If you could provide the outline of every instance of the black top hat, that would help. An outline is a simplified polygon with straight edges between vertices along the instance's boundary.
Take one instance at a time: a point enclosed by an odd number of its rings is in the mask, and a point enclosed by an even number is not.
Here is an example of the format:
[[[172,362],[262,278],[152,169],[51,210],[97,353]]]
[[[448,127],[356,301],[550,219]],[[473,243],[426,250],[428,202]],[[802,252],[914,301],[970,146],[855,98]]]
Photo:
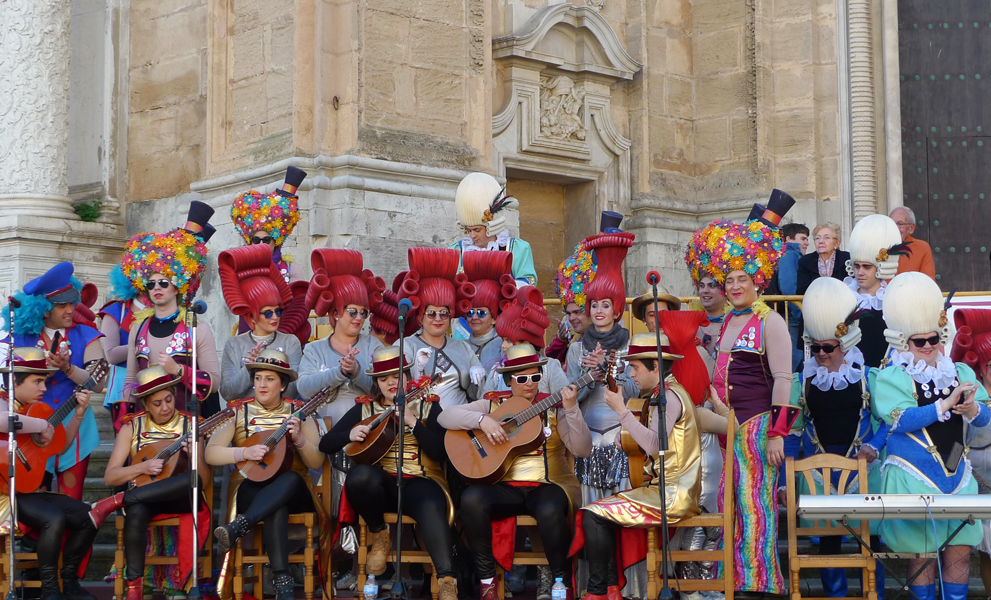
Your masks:
[[[276,191],[282,196],[296,197],[296,192],[299,186],[308,174],[297,167],[288,166],[284,183],[281,189]]]
[[[207,222],[213,215],[215,211],[211,206],[201,201],[194,200],[191,201],[186,224],[183,228],[190,233],[201,238],[206,243],[217,230]]]
[[[600,221],[600,233],[616,233],[621,232],[619,227],[624,218],[622,214],[611,211],[602,211]]]
[[[766,207],[760,204],[755,204],[746,220],[748,221],[756,219],[769,226],[775,228],[780,227],[781,220],[796,202],[794,198],[785,192],[778,189],[773,189]]]

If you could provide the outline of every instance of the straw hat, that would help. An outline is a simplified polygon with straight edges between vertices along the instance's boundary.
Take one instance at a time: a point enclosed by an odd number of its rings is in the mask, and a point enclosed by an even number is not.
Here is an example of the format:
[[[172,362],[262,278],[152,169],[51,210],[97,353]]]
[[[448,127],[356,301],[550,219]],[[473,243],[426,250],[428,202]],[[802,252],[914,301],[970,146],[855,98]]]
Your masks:
[[[287,354],[278,350],[266,349],[261,351],[255,361],[245,364],[246,368],[251,372],[258,370],[269,370],[288,375],[290,382],[295,381],[299,375],[291,368]]]
[[[176,386],[180,381],[178,377],[168,374],[162,366],[158,365],[154,365],[138,372],[136,378],[139,387],[133,392],[133,396],[139,398],[143,398],[161,390]]]
[[[634,335],[626,353],[619,355],[624,359],[650,359],[657,360],[658,356],[657,347],[657,339],[655,333],[640,333]],[[668,338],[664,333],[660,333],[660,337],[663,360],[680,360],[684,356],[670,353],[670,343]]]
[[[534,345],[527,343],[521,343],[510,347],[506,353],[506,359],[502,366],[497,368],[496,372],[500,374],[516,372],[534,367],[541,367],[549,361],[545,358],[541,358]]]
[[[370,367],[366,372],[367,375],[374,377],[382,377],[399,372],[400,359],[399,348],[396,346],[385,346],[374,351],[373,358]],[[402,358],[403,370],[409,370],[411,365],[404,355]]]

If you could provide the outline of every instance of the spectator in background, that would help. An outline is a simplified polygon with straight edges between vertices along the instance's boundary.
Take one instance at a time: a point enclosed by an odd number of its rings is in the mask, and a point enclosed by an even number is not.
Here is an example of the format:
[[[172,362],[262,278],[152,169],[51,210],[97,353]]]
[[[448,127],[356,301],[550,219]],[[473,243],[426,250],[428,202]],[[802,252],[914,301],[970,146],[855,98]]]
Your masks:
[[[893,208],[889,213],[889,217],[897,224],[903,243],[911,242],[911,253],[900,257],[897,274],[911,271],[920,272],[935,280],[936,273],[931,248],[927,242],[912,237],[917,221],[913,210],[906,206]]]
[[[823,276],[830,276],[841,281],[846,277],[846,263],[850,258],[849,253],[839,249],[841,241],[841,231],[839,225],[829,221],[818,224],[813,230],[813,240],[817,252],[805,255],[798,262],[797,293],[803,295],[814,279]]]
[[[809,228],[803,224],[790,223],[782,226],[782,234],[786,243],[784,255],[779,263],[779,267],[775,277],[778,289],[782,295],[797,295],[799,261],[804,256],[809,244]],[[802,316],[799,303],[788,303],[788,311],[787,320],[792,341],[792,372],[796,370],[801,363],[804,353],[800,348],[799,341],[802,335]]]

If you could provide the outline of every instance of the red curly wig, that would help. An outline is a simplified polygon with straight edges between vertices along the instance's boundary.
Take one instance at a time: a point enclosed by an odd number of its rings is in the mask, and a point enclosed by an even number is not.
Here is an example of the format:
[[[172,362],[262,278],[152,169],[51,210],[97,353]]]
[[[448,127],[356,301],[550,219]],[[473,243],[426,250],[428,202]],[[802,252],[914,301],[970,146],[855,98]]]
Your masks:
[[[622,268],[623,262],[629,249],[634,243],[635,235],[627,232],[618,233],[598,234],[586,238],[582,243],[582,248],[587,251],[594,251],[597,266],[595,278],[590,282],[585,292],[587,300],[585,306],[586,314],[590,314],[591,306],[591,301],[611,299],[617,322],[625,310],[626,302],[626,291]]]
[[[509,304],[497,318],[495,327],[498,335],[514,344],[525,342],[529,343],[541,350],[545,345],[544,333],[550,324],[547,310],[543,305],[543,296],[538,288],[531,286],[525,286],[519,289],[513,302]]]
[[[468,279],[475,287],[475,295],[472,301],[472,306],[477,308],[484,307],[489,308],[494,318],[498,316],[501,311],[510,304],[517,294],[515,281],[511,273],[512,265],[512,253],[503,251],[473,251],[464,253],[462,259],[464,273]]]
[[[292,299],[292,293],[279,270],[273,262],[271,249],[265,244],[258,244],[233,248],[222,252],[218,259],[218,266],[224,299],[233,314],[247,318],[254,318],[264,306],[285,307]]]
[[[307,304],[311,305],[318,316],[331,316],[335,311],[341,315],[349,304],[365,307],[372,311],[383,302],[383,295],[385,284],[381,277],[377,277],[369,270],[363,268],[363,258],[360,252],[344,249],[318,248],[311,253],[311,264],[314,274],[307,291]]]
[[[411,301],[415,315],[413,321],[420,323],[423,311],[429,305],[448,307],[455,317],[461,317],[472,308],[472,300],[475,294],[475,289],[464,273],[458,273],[459,252],[451,249],[415,247],[408,250],[409,269],[400,287],[399,298],[407,298]]]
[[[951,359],[955,362],[961,362],[971,367],[983,381],[986,374],[986,366],[991,360],[991,310],[975,308],[959,308],[954,313],[954,322],[957,329],[950,355]]]
[[[672,353],[683,356],[684,358],[671,362],[671,371],[675,378],[686,390],[696,406],[700,406],[705,402],[709,387],[709,379],[707,367],[698,352],[696,337],[699,327],[709,324],[706,313],[702,311],[660,311],[658,315],[663,333],[667,336]]]

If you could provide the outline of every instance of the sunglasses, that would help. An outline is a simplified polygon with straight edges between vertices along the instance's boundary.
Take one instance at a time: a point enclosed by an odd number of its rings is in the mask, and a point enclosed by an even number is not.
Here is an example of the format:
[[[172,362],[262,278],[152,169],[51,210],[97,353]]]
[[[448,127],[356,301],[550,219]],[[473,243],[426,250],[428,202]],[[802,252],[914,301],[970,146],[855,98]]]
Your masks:
[[[159,280],[150,280],[146,282],[146,289],[150,291],[158,287],[162,289],[167,289],[172,285],[170,281],[165,279],[161,279]]]
[[[429,319],[433,319],[438,318],[442,320],[450,319],[451,313],[447,311],[442,311],[428,310],[423,315]]]
[[[279,309],[262,311],[260,315],[267,319],[272,319],[274,315],[276,317],[280,317],[284,314],[284,309],[278,308]]]
[[[910,338],[910,340],[916,347],[921,349],[927,344],[933,347],[935,347],[939,344],[940,340],[940,336],[937,334],[927,338]]]
[[[363,319],[367,318],[369,314],[369,310],[365,309],[347,308],[346,312],[352,319],[359,318]]]
[[[266,244],[272,242],[274,238],[267,236],[263,237],[253,236],[251,239],[251,245],[262,244]]]
[[[542,377],[542,373],[534,373],[536,374],[522,375],[516,375],[512,376],[512,377],[518,385],[524,385],[531,382],[534,383],[539,383]]]
[[[811,344],[810,349],[813,354],[817,354],[820,352],[824,352],[830,355],[839,345],[829,344]]]
[[[483,318],[487,317],[489,313],[488,309],[483,308],[481,309],[472,309],[468,310],[465,314],[466,318],[472,318],[476,316],[479,318]]]

